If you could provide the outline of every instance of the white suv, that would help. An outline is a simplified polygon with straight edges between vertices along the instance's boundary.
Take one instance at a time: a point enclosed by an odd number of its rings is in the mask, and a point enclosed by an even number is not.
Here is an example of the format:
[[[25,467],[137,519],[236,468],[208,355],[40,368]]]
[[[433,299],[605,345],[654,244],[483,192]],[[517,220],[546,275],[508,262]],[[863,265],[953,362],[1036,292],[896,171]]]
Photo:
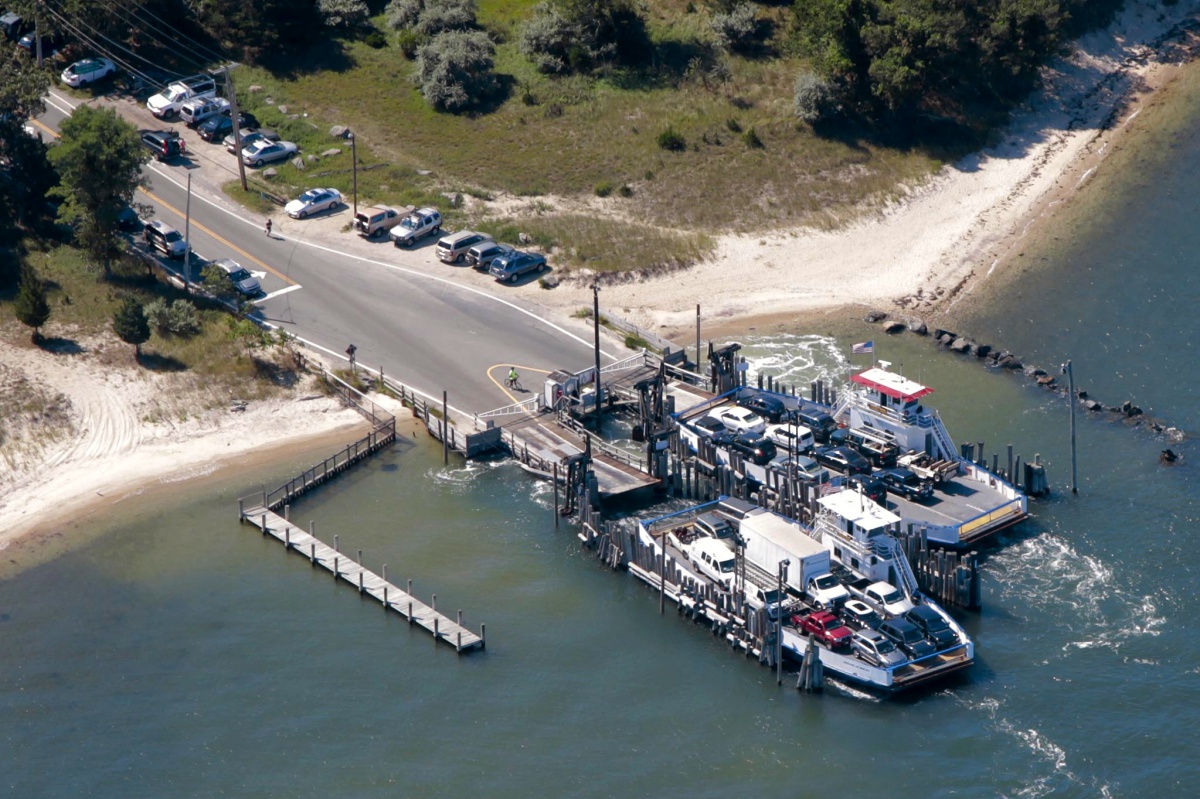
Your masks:
[[[187,250],[187,244],[182,235],[176,230],[160,220],[154,220],[147,223],[142,231],[145,241],[155,249],[172,258],[182,258]]]

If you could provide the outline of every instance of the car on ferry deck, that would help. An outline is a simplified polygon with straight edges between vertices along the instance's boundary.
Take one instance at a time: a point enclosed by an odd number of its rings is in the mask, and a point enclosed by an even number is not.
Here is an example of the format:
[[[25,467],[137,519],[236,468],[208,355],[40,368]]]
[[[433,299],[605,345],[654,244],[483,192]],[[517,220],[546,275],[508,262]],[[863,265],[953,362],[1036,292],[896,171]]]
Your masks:
[[[812,457],[821,465],[846,474],[870,474],[871,470],[870,462],[849,447],[833,446],[815,448],[812,453]]]

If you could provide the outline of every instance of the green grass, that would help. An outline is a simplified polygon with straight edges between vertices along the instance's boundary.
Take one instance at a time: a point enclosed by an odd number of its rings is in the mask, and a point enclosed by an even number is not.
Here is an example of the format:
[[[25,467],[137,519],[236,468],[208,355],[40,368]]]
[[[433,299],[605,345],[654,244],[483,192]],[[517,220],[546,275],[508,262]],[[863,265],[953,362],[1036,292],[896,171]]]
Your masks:
[[[170,302],[187,296],[167,284],[149,278],[146,267],[130,258],[115,265],[112,281],[102,281],[82,252],[70,246],[42,245],[27,238],[24,259],[35,267],[46,285],[52,313],[42,332],[51,345],[60,346],[69,340],[107,360],[133,360],[133,347],[120,341],[112,331],[112,314],[126,293],[136,294],[144,304],[160,297]],[[227,312],[215,307],[205,307],[198,301],[202,329],[197,335],[186,337],[162,335],[152,330],[151,338],[142,347],[145,368],[190,372],[198,381],[214,389],[235,390],[240,398],[254,398],[269,395],[282,375],[262,358],[246,357],[241,345],[228,338]],[[0,343],[25,346],[28,342],[30,330],[16,321],[12,311],[12,296],[0,298]]]
[[[460,116],[433,111],[410,79],[415,67],[395,46],[375,50],[355,40],[331,40],[317,56],[335,68],[276,75],[246,66],[235,71],[241,103],[311,156],[335,145],[344,151],[299,170],[284,164],[275,183],[292,191],[324,184],[348,192],[350,181],[348,143],[329,136],[330,125],[348,125],[358,134],[359,202],[434,204],[445,211],[454,192],[498,199],[552,195],[595,201],[598,187],[621,187],[624,214],[646,224],[612,223],[554,214],[475,220],[484,229],[526,232],[544,246],[561,246],[564,263],[603,269],[625,269],[701,257],[711,250],[710,234],[806,225],[827,228],[847,223],[866,207],[895,195],[899,184],[918,182],[942,165],[938,158],[922,152],[881,147],[870,142],[819,137],[792,115],[792,87],[803,60],[787,53],[788,9],[763,6],[763,13],[775,23],[777,56],[758,58],[728,57],[731,79],[720,84],[685,70],[693,56],[713,59],[705,4],[687,14],[687,3],[672,0],[647,8],[648,26],[657,48],[656,71],[602,77],[551,77],[540,74],[518,50],[520,28],[535,0],[482,0],[478,20],[497,38],[496,70],[511,91],[497,108]],[[657,144],[660,132],[676,130],[688,144],[682,152],[665,151]],[[636,230],[629,243],[612,232]]]

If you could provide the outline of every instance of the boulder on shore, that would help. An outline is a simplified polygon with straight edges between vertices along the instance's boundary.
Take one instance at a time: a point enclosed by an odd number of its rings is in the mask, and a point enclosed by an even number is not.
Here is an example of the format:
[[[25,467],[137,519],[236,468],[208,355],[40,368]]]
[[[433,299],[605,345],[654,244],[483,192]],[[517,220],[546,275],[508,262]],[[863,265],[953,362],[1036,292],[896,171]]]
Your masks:
[[[893,320],[886,323],[884,327],[884,332],[888,334],[897,334],[904,331],[907,327],[904,323],[897,320]]]
[[[972,343],[969,339],[962,337],[957,338],[949,345],[951,350],[960,353],[964,353],[970,350]]]
[[[952,339],[957,338],[957,334],[947,330],[939,328],[935,328],[933,332],[934,337],[939,340],[945,336],[950,336]]]
[[[330,148],[321,152],[321,157],[329,157],[337,155],[342,152],[340,148]]]
[[[332,137],[339,138],[344,137],[348,129],[346,126],[340,125],[335,125],[330,128],[329,133]]]
[[[876,323],[881,321],[887,317],[887,314],[882,311],[876,310],[870,310],[865,317],[865,321],[872,323]]]
[[[268,179],[272,179],[276,177],[278,173],[274,167],[265,169],[261,173],[262,177]]]
[[[1046,387],[1051,387],[1055,385],[1056,381],[1055,377],[1043,374],[1042,376],[1037,377],[1037,381],[1038,385]]]
[[[1097,412],[1102,411],[1104,408],[1103,404],[1095,400],[1085,400],[1083,404],[1088,411]]]
[[[929,330],[925,322],[919,319],[915,319],[910,325],[909,328],[914,334],[922,336],[928,335]]]

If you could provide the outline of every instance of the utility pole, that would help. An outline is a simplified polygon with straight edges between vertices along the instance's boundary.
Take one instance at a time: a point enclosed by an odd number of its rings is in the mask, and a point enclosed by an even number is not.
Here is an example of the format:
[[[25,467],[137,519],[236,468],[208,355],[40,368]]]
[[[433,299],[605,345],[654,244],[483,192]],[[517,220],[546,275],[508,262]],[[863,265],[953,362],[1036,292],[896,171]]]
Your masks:
[[[777,675],[777,684],[782,685],[782,623],[783,615],[782,608],[783,586],[783,575],[790,565],[790,559],[784,559],[778,563],[777,580],[777,597],[780,602],[780,607],[776,615],[776,622],[775,627],[776,633],[775,650]]]
[[[191,188],[191,170],[188,170],[187,177],[187,196],[185,208],[185,256],[184,273],[185,291],[190,291],[191,276],[190,267],[190,210]]]
[[[37,66],[39,70],[44,67],[43,58],[41,29],[40,26],[40,12],[41,0],[35,3],[35,15],[34,20],[35,22],[34,35],[36,58]]]
[[[696,307],[696,373],[700,374],[701,348],[701,307],[699,302]]]
[[[230,73],[231,66],[226,66],[222,70],[224,74],[226,92],[229,98],[236,157],[238,165],[241,185],[243,191],[248,191],[245,165],[241,153],[241,145],[240,122],[235,89]]]
[[[600,288],[597,281],[592,284],[593,295],[594,341],[595,373],[595,412],[594,416],[596,433],[600,434],[602,417],[601,404],[601,384],[600,333],[600,319],[598,299]]]
[[[1070,410],[1070,432],[1072,475],[1072,493],[1078,495],[1077,482],[1077,459],[1076,436],[1076,407],[1077,401],[1073,377],[1072,361],[1070,359],[1062,365],[1062,372],[1068,376],[1068,398]]]
[[[352,170],[353,192],[353,200],[352,221],[357,215],[357,166],[356,143],[356,136],[353,131],[348,131],[348,135],[352,149]]]

